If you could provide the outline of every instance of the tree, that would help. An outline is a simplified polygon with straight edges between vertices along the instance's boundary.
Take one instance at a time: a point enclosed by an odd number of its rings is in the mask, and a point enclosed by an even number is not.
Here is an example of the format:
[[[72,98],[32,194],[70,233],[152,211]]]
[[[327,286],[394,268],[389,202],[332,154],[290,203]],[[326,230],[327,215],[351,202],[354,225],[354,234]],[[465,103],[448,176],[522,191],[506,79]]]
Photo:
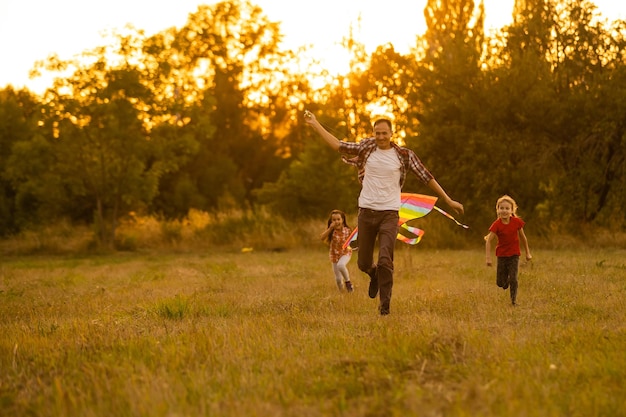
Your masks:
[[[50,215],[73,214],[75,219],[81,219],[85,212],[92,212],[99,242],[106,246],[113,245],[118,218],[130,210],[136,210],[149,203],[156,194],[160,176],[175,169],[197,150],[194,139],[169,123],[173,118],[164,117],[161,104],[152,90],[148,75],[135,60],[139,57],[140,34],[132,33],[128,35],[116,34],[117,49],[98,48],[83,56],[92,60],[59,62],[54,58],[48,59],[48,68],[75,68],[69,77],[56,79],[55,89],[48,90],[41,135],[15,149],[11,158],[14,179],[21,181],[19,187],[28,190],[37,200],[45,213]],[[120,62],[116,64],[109,61],[112,52],[119,57]]]
[[[599,19],[591,2],[580,0],[571,0],[556,8],[556,14],[552,53],[550,58],[560,102],[568,105],[567,111],[559,120],[563,121],[560,131],[568,134],[555,135],[552,144],[559,171],[555,173],[554,199],[559,212],[576,215],[566,217],[576,222],[592,223],[604,214],[604,223],[614,225],[615,213],[622,213],[622,220],[626,218],[621,208],[626,201],[623,191],[625,182],[623,166],[626,154],[624,143],[626,125],[624,91],[624,68],[626,24],[618,21],[613,27],[608,27]]]
[[[595,6],[588,1],[574,0],[562,2],[539,1],[517,2],[514,23],[508,30],[507,44],[502,53],[510,58],[509,65],[501,73],[501,86],[506,88],[510,99],[501,107],[510,117],[506,126],[517,134],[523,147],[513,146],[517,158],[526,169],[520,179],[536,177],[535,192],[527,185],[526,195],[530,202],[564,221],[591,223],[600,218],[602,213],[608,219],[622,201],[623,192],[624,130],[623,101],[624,23],[618,23],[608,29],[595,12]]]
[[[280,81],[288,79],[286,69],[281,67],[286,58],[278,49],[281,35],[277,23],[270,22],[260,9],[247,1],[228,1],[209,6],[200,6],[196,12],[190,15],[186,25],[174,34],[168,44],[169,49],[178,59],[176,70],[187,77],[192,73],[203,95],[210,96],[212,101],[205,101],[202,108],[215,129],[213,134],[204,134],[200,144],[201,148],[197,156],[184,167],[176,178],[172,178],[172,184],[182,181],[196,189],[205,205],[202,209],[215,207],[221,196],[227,193],[232,195],[238,203],[250,202],[252,198],[251,190],[258,188],[266,181],[275,180],[286,165],[285,156],[291,155],[282,149],[281,137],[276,133],[284,130],[271,128],[267,121],[279,122],[287,116],[278,116],[289,109],[278,105],[288,106],[290,101],[276,99],[276,94],[284,84]],[[217,166],[227,170],[228,181],[209,181],[214,187],[204,186],[214,175]]]
[[[13,151],[13,147],[18,143],[30,141],[36,135],[38,114],[40,107],[38,99],[26,90],[16,91],[9,87],[0,91],[0,155],[2,155],[2,163],[0,167],[0,237],[18,231],[21,225],[25,223],[33,213],[24,206],[26,201],[23,194],[19,199],[23,204],[18,204],[18,192],[17,185],[12,179],[11,167],[7,162]]]
[[[356,172],[352,167],[342,162],[338,154],[316,138],[312,138],[305,146],[305,150],[298,157],[280,176],[275,183],[267,183],[260,189],[255,192],[259,203],[267,206],[275,213],[289,219],[298,219],[303,217],[318,218],[326,215],[333,209],[338,208],[347,212],[355,212],[359,188]]]
[[[408,145],[419,150],[418,154],[441,183],[465,203],[467,212],[474,210],[472,197],[480,185],[476,181],[475,173],[479,162],[487,166],[483,146],[483,126],[490,123],[484,112],[488,98],[485,92],[488,83],[482,67],[482,57],[484,50],[484,9],[482,1],[477,8],[474,0],[451,0],[447,1],[428,1],[424,14],[426,19],[427,29],[418,44],[419,63],[415,73],[414,87],[409,94],[410,109],[408,119],[417,123],[417,131],[406,139]]]

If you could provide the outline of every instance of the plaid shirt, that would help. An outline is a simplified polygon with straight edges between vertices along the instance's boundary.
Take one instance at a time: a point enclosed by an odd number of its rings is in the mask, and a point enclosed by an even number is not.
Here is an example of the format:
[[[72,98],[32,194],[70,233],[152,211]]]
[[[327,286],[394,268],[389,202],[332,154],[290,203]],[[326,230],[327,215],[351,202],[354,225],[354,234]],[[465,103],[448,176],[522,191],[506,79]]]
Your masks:
[[[340,231],[336,230],[331,231],[332,235],[330,242],[329,255],[331,263],[337,263],[342,256],[347,255],[352,253],[352,250],[349,246],[344,249],[343,246],[344,242],[347,240],[351,233],[351,229],[344,226]]]
[[[339,152],[343,154],[342,159],[345,163],[358,167],[358,177],[361,184],[365,175],[365,165],[368,158],[377,147],[375,138],[370,137],[357,142],[352,142],[340,141]],[[422,181],[426,184],[434,177],[427,169],[413,151],[407,148],[399,146],[393,142],[389,144],[394,148],[401,163],[401,167],[400,188],[404,185],[408,171],[412,172]],[[346,156],[354,156],[350,159]]]

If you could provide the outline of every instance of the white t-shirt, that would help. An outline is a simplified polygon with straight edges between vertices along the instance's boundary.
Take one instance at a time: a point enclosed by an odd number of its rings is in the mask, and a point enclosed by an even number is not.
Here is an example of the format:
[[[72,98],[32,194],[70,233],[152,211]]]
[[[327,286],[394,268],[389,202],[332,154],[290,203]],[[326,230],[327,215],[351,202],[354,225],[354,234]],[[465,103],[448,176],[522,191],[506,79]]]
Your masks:
[[[365,165],[365,172],[361,192],[359,198],[359,207],[380,211],[385,210],[399,210],[401,202],[401,188],[399,183],[401,175],[401,162],[397,155],[396,151],[392,148],[384,150],[378,148],[369,155]]]

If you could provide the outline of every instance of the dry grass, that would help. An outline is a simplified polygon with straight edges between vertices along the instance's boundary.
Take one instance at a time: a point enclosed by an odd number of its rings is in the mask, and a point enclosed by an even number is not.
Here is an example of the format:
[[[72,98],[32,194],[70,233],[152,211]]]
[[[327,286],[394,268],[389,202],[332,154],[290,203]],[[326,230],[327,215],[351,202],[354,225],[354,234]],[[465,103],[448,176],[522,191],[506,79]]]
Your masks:
[[[245,248],[260,251],[277,251],[320,248],[319,234],[325,229],[326,219],[302,219],[291,221],[278,217],[262,208],[254,211],[239,209],[210,214],[192,209],[185,218],[180,220],[168,220],[130,213],[121,220],[116,232],[115,250],[126,252],[155,252],[182,253],[219,250],[238,251]],[[112,252],[95,241],[91,227],[71,225],[63,220],[53,224],[25,230],[18,234],[0,240],[0,254],[9,256],[28,255],[79,255],[88,256]],[[532,248],[579,250],[622,247],[626,247],[626,233],[620,227],[609,229],[580,225],[573,228],[544,223],[526,227]],[[424,218],[413,220],[409,224],[425,229],[426,235],[419,245],[422,250],[454,249],[465,250],[481,247],[484,243],[483,238],[490,224],[473,224],[471,218],[461,220],[470,224],[469,230],[457,226],[444,216],[434,213]],[[356,227],[356,214],[348,214],[348,225]]]
[[[626,282],[624,250],[536,251],[534,264],[522,266],[518,308],[509,305],[508,294],[495,286],[495,271],[484,266],[482,251],[425,250],[419,247],[398,246],[392,315],[380,318],[376,313],[376,301],[367,297],[367,282],[352,260],[350,267],[357,289],[352,295],[337,292],[324,248],[281,251],[128,254],[79,257],[5,257],[0,267],[0,368],[0,407],[6,416],[405,416],[615,416],[626,415],[622,381],[626,375],[626,337],[624,321]]]

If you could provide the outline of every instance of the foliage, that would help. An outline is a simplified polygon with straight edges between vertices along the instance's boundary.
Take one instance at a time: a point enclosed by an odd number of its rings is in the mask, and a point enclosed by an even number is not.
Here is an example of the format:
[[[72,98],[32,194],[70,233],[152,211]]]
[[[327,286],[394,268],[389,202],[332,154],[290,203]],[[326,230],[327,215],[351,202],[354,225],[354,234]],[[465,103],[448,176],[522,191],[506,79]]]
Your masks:
[[[105,48],[94,51],[95,63],[69,62],[63,65],[76,67],[73,75],[63,80],[57,91],[49,91],[49,101],[45,109],[48,116],[42,126],[42,135],[20,143],[15,148],[11,158],[15,179],[24,178],[22,186],[31,185],[30,190],[46,210],[45,214],[60,215],[58,209],[69,209],[71,202],[81,201],[83,209],[93,213],[98,240],[107,247],[114,241],[117,220],[121,214],[140,203],[149,203],[158,191],[158,179],[163,173],[174,170],[194,151],[194,142],[190,137],[172,132],[174,128],[157,124],[152,112],[157,102],[150,89],[145,86],[144,75],[138,65],[130,64],[136,53],[136,37],[119,35],[117,52],[123,60],[118,66],[111,67],[106,61],[108,52]],[[85,214],[73,212],[77,218]]]
[[[198,7],[182,28],[172,28],[147,37],[139,30],[113,34],[112,43],[85,52],[80,60],[62,61],[52,55],[40,67],[60,74],[53,86],[43,97],[7,89],[0,92],[0,234],[18,233],[26,228],[64,219],[93,226],[100,243],[120,245],[123,239],[116,239],[117,224],[131,212],[179,223],[192,209],[217,215],[238,208],[253,211],[264,205],[289,219],[325,216],[332,207],[353,211],[359,187],[353,170],[322,145],[301,118],[304,108],[314,112],[340,140],[357,140],[371,134],[371,120],[381,114],[393,118],[397,141],[415,150],[447,192],[466,206],[466,223],[482,228],[493,219],[493,202],[503,193],[514,195],[525,218],[544,234],[585,226],[623,229],[626,181],[626,103],[626,22],[602,20],[589,0],[516,1],[512,24],[496,33],[485,35],[483,3],[470,0],[428,1],[424,10],[428,28],[409,54],[400,54],[390,45],[381,45],[370,55],[352,34],[342,42],[352,55],[351,72],[333,78],[324,73],[325,86],[312,88],[313,69],[298,70],[297,52],[281,50],[281,28],[248,0],[231,0]],[[406,190],[428,192],[414,178],[409,178]],[[133,238],[121,246],[134,247]]]
[[[260,8],[246,1],[220,2],[213,6],[200,6],[196,13],[191,14],[186,25],[174,34],[172,41],[166,45],[170,54],[175,54],[182,62],[177,70],[197,79],[205,94],[213,98],[203,109],[215,130],[209,134],[205,133],[205,140],[200,141],[202,150],[186,171],[186,176],[195,184],[200,195],[206,199],[209,207],[215,207],[218,199],[227,189],[239,203],[251,201],[251,190],[260,187],[264,182],[276,179],[284,166],[283,154],[288,153],[289,144],[281,143],[289,126],[284,126],[293,110],[290,102],[279,92],[293,88],[289,85],[300,81],[292,81],[286,68],[289,57],[277,50],[281,34],[277,24],[269,21]],[[219,158],[221,166],[232,165],[234,169],[230,169],[225,173],[231,177],[226,181],[214,182],[215,188],[202,185],[214,173],[206,170]]]
[[[14,91],[11,87],[0,91],[0,152],[2,156],[0,168],[0,236],[5,236],[18,231],[25,224],[29,224],[28,219],[30,212],[28,195],[20,194],[15,181],[12,181],[12,167],[7,161],[17,143],[35,135],[38,113],[40,105],[36,97],[26,91]]]
[[[332,150],[313,137],[307,144],[304,151],[300,155],[281,175],[276,183],[268,183],[257,191],[258,203],[268,206],[272,212],[293,220],[303,217],[309,217],[320,218],[334,209],[339,209],[345,212],[356,212],[356,205],[358,193],[358,181],[355,169],[341,161],[339,154]]]
[[[465,204],[468,213],[478,211],[481,206],[505,193],[513,195],[525,210],[527,218],[571,226],[581,221],[603,224],[617,212],[612,206],[622,199],[618,190],[623,190],[623,111],[619,116],[623,94],[619,96],[624,48],[622,23],[618,22],[611,29],[597,19],[590,4],[582,1],[554,2],[518,2],[513,24],[498,38],[482,40],[483,35],[471,18],[472,2],[460,1],[449,9],[437,2],[427,7],[429,28],[425,36],[419,74],[422,81],[416,91],[423,110],[415,116],[420,120],[419,137],[407,139],[408,145],[419,146],[424,160],[444,186]],[[623,225],[624,215],[618,214],[618,224]],[[610,87],[617,95],[601,92]],[[601,106],[598,100],[607,100]]]

